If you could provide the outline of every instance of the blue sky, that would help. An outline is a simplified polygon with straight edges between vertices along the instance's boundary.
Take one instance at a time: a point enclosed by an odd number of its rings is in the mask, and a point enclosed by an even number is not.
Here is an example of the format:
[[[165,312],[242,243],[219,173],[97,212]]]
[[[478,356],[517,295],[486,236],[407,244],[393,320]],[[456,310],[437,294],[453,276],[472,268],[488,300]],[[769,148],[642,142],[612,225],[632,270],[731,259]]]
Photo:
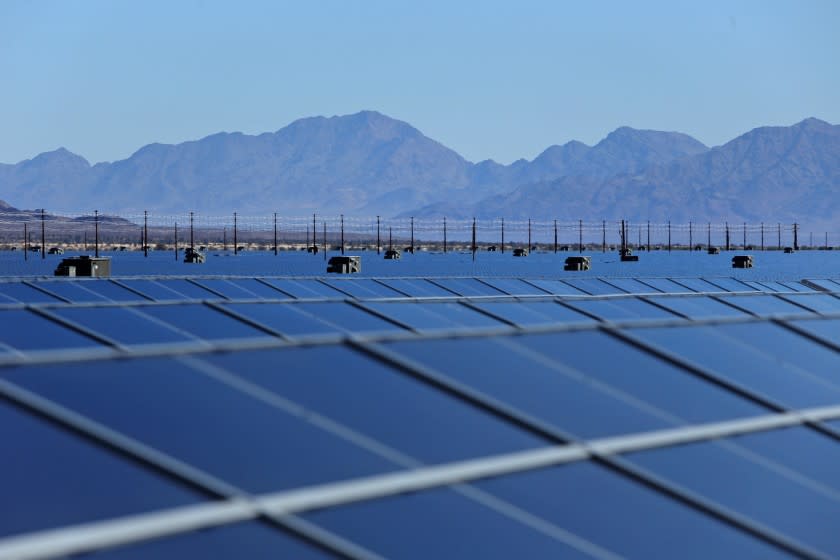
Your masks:
[[[490,158],[506,163],[522,157],[531,159],[548,146],[576,139],[592,144],[619,126],[683,131],[713,146],[760,125],[790,125],[810,115],[840,124],[840,1],[668,1],[512,2],[390,1],[222,2],[194,0],[162,1],[1,1],[0,8],[0,162],[12,163],[62,145],[94,162],[122,159],[149,142],[176,143],[221,131],[272,132],[304,116],[345,114],[371,108],[407,122],[473,161]]]

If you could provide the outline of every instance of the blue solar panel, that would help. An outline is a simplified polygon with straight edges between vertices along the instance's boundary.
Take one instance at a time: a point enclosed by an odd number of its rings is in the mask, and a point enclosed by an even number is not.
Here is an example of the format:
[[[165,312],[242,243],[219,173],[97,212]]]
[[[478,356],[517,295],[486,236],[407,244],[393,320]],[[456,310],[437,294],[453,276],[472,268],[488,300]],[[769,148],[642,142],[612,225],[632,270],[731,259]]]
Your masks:
[[[680,319],[676,315],[640,299],[634,298],[613,298],[597,300],[570,300],[565,303],[569,306],[608,321],[651,319]]]
[[[176,342],[196,339],[185,333],[137,312],[133,308],[113,307],[62,307],[51,310],[57,315],[105,336],[122,344],[142,344]]]
[[[191,299],[221,299],[223,296],[200,286],[186,279],[177,279],[163,278],[157,280],[157,282],[172,290],[177,292]]]
[[[693,319],[709,318],[716,317],[745,317],[747,313],[708,296],[682,297],[666,297],[648,296],[647,299]]]
[[[474,301],[471,305],[494,315],[521,326],[551,325],[569,323],[596,323],[594,319],[570,309],[553,301],[529,301],[521,302],[499,301]]]
[[[109,301],[108,297],[94,292],[86,288],[87,282],[79,282],[71,280],[59,280],[55,281],[50,281],[40,282],[36,285],[46,290],[71,302],[96,302]]]
[[[341,346],[328,346],[208,355],[206,360],[282,396],[370,437],[419,461],[433,463],[458,460],[543,446],[546,442],[448,395],[388,367],[357,352]]]
[[[733,278],[721,277],[708,277],[703,279],[727,291],[734,292],[740,292],[755,291],[755,289],[748,285]]]
[[[247,291],[260,299],[290,299],[290,296],[280,291],[255,278],[229,278],[228,282]]]
[[[788,558],[785,554],[748,535],[635,482],[592,463],[583,462],[477,482],[476,486],[601,547],[624,558],[694,558],[701,560],[712,558]]]
[[[480,281],[473,278],[439,278],[434,280],[435,283],[451,291],[455,294],[462,296],[495,296],[504,295],[504,292]]]
[[[88,337],[25,309],[7,309],[0,311],[0,342],[20,350],[35,350],[65,348],[100,347],[99,343]]]
[[[146,279],[120,279],[119,282],[157,301],[164,301],[185,300],[190,298],[186,295],[172,289],[154,280]]]
[[[82,523],[198,502],[200,498],[187,489],[164,479],[98,445],[79,438],[51,424],[0,400],[0,438],[3,442],[3,464],[0,488],[3,504],[0,508],[0,537],[64,525]]]
[[[130,361],[42,366],[8,372],[5,377],[14,382],[232,484],[250,491],[265,492],[385,472],[396,469],[394,464],[358,446],[311,423],[305,416],[254,397],[186,366],[173,359],[147,359]]]
[[[763,295],[743,296],[720,296],[721,300],[725,301],[742,309],[760,316],[765,316],[777,314],[797,314],[806,315],[810,313],[808,310],[770,294],[761,294]]]
[[[393,323],[361,309],[349,303],[339,302],[334,303],[303,302],[294,304],[302,311],[323,320],[336,325],[349,332],[365,333],[391,331],[403,331],[403,328]]]
[[[657,293],[660,291],[643,283],[636,279],[630,278],[608,278],[603,280],[617,287],[625,292],[638,294],[641,293]]]
[[[482,278],[482,281],[493,286],[497,289],[511,295],[546,295],[548,292],[520,279],[506,278],[488,278]]]
[[[298,306],[279,303],[225,303],[223,307],[289,337],[305,335],[340,334],[344,330],[333,324],[322,321],[302,311]]]
[[[120,302],[143,301],[148,301],[148,298],[138,294],[116,283],[109,280],[101,279],[103,280],[93,280],[80,283],[83,287],[109,300]]]
[[[435,489],[429,491],[359,503],[307,514],[304,518],[342,536],[353,540],[381,557],[424,560],[431,558],[480,558],[485,560],[519,558],[560,558],[574,560],[592,557],[569,546],[558,539],[449,489]]]
[[[346,298],[347,295],[325,284],[313,279],[298,279],[300,280],[281,278],[264,278],[265,282],[295,298]]]
[[[381,280],[381,282],[412,297],[454,297],[453,293],[433,283],[421,278],[413,279],[391,278]]]
[[[673,278],[672,280],[677,283],[697,292],[719,292],[723,290],[719,287],[714,285],[700,278]]]
[[[840,347],[840,319],[832,319],[828,320],[815,321],[811,320],[801,320],[791,321],[790,323],[798,328],[803,330],[811,334],[817,338],[830,342],[839,347]]]
[[[675,422],[661,418],[606,389],[595,385],[578,373],[559,371],[540,361],[531,359],[507,346],[485,338],[474,339],[410,341],[388,343],[384,346],[432,368],[467,386],[486,394],[560,430],[583,437],[596,437],[663,428]]]
[[[792,476],[775,464],[746,455],[737,448],[714,442],[698,443],[635,453],[628,456],[630,461],[728,508],[829,557],[840,556],[840,540],[834,530],[836,519],[840,519],[840,503],[835,494],[828,494],[808,482],[802,475]],[[813,457],[817,462],[823,458]]]
[[[204,304],[181,304],[177,305],[154,305],[140,306],[136,308],[139,312],[162,321],[199,338],[212,339],[257,338],[270,337],[270,335],[247,324],[231,317]]]
[[[351,280],[342,280],[328,279],[323,281],[331,286],[348,294],[353,297],[362,298],[367,298],[384,297],[388,298],[397,297],[404,297],[404,295],[397,291],[372,279],[366,279],[360,278]]]
[[[651,286],[662,292],[669,293],[691,293],[693,290],[672,280],[665,278],[645,278],[640,280],[646,284]]]
[[[559,280],[544,279],[540,279],[529,279],[529,282],[539,287],[549,293],[556,295],[585,295],[587,292],[582,291],[566,283]]]
[[[131,546],[109,549],[90,555],[90,560],[146,560],[152,558],[166,558],[179,559],[196,558],[266,560],[280,558],[311,560],[336,558],[331,554],[265,524],[257,522],[249,522],[178,535],[173,537],[144,542]]]
[[[829,294],[823,294],[816,293],[812,294],[787,294],[783,296],[785,299],[812,310],[819,313],[840,313],[840,298]]]
[[[764,409],[729,392],[602,332],[594,330],[548,334],[534,334],[517,338],[517,343],[538,352],[555,361],[573,367],[588,377],[608,384],[673,417],[690,423],[711,422],[766,413]]]
[[[59,298],[48,294],[29,285],[19,282],[0,282],[0,293],[17,301],[24,303],[45,303],[63,301]]]
[[[421,330],[447,329],[468,327],[475,328],[500,328],[506,325],[458,303],[443,303],[385,302],[367,301],[365,306],[412,328]]]
[[[196,280],[200,285],[220,294],[226,298],[231,299],[261,299],[261,296],[245,287],[234,283],[224,279],[203,278]],[[282,296],[278,291],[278,296]]]
[[[564,281],[575,288],[576,288],[585,293],[593,295],[604,295],[625,293],[622,289],[595,278],[571,278]]]
[[[834,389],[831,385],[811,376],[802,375],[802,369],[783,363],[743,343],[733,339],[719,329],[707,326],[679,328],[637,328],[630,331],[634,337],[662,348],[725,379],[741,385],[759,394],[786,405],[794,407],[823,406],[840,402],[840,390]]]

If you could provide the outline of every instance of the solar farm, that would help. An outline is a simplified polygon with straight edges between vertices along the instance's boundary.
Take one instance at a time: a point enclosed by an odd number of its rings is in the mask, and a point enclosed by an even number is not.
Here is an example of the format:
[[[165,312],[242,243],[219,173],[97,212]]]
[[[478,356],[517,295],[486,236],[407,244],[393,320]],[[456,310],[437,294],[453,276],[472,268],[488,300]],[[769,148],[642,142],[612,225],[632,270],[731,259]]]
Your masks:
[[[0,280],[0,429],[3,441],[0,522],[0,558],[354,558],[837,558],[840,546],[840,280],[756,281],[724,276],[627,278],[413,277],[169,276],[98,279],[8,278]]]

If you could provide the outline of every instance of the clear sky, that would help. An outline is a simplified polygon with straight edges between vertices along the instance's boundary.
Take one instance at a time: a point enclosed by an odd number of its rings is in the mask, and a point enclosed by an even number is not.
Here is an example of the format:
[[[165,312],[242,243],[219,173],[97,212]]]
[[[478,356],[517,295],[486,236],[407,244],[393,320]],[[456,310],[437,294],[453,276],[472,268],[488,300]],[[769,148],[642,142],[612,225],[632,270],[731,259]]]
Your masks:
[[[592,144],[619,126],[683,131],[710,145],[718,145],[758,125],[790,125],[810,115],[840,124],[840,1],[542,1],[271,1],[135,0],[72,1],[1,0],[0,17],[0,162],[12,163],[63,146],[93,162],[122,159],[149,142],[177,143],[221,131],[263,132],[276,130],[303,116],[347,114],[370,108],[407,122],[473,161],[492,158],[505,164],[522,157],[531,159],[548,146],[576,139]]]

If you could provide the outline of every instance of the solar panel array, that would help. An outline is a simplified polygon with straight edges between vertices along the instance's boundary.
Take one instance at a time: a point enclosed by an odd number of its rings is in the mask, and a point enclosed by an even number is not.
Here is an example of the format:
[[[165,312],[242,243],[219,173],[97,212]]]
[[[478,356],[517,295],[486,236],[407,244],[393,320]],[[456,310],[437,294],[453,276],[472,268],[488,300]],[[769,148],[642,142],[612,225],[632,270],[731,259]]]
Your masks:
[[[93,558],[206,557],[377,558],[481,557],[578,558],[840,557],[840,284],[828,279],[756,283],[727,278],[524,279],[518,278],[135,278],[104,280],[11,280],[0,282],[0,429],[5,443],[0,491],[0,558],[48,558],[87,553]]]

